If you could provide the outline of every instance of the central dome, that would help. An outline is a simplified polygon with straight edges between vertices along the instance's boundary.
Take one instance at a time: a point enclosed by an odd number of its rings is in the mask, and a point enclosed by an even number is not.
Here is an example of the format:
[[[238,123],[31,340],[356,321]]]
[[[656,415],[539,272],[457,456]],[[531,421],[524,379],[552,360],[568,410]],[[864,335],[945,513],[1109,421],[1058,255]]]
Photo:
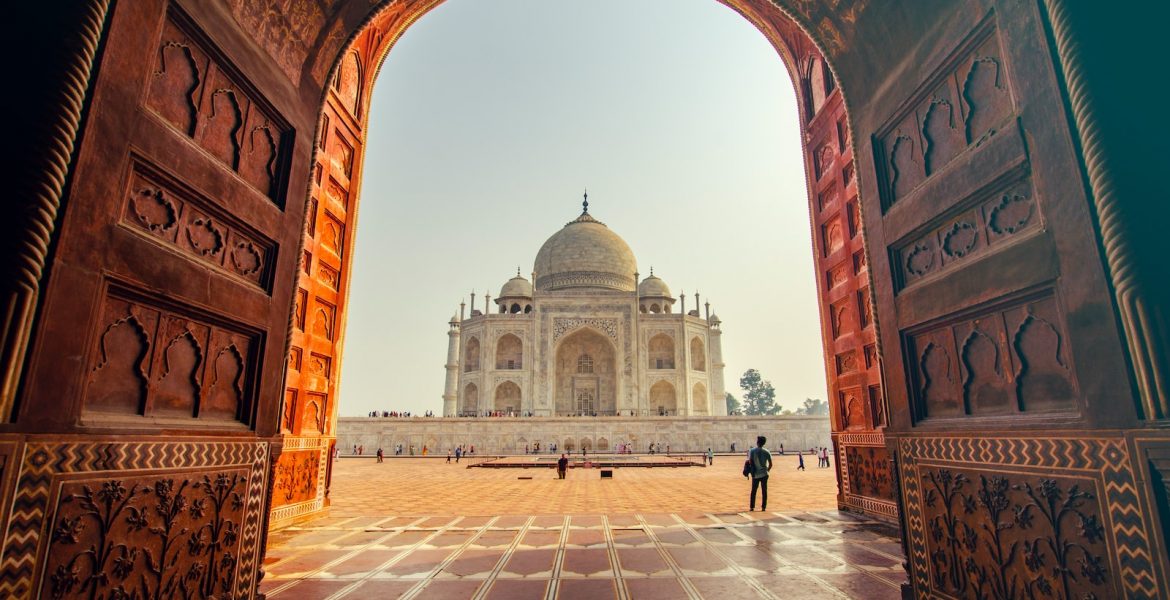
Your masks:
[[[636,289],[636,261],[633,253],[625,241],[606,226],[589,215],[587,209],[578,218],[568,223],[544,243],[537,254],[534,266],[536,290],[549,291],[568,289],[598,289],[631,292]]]

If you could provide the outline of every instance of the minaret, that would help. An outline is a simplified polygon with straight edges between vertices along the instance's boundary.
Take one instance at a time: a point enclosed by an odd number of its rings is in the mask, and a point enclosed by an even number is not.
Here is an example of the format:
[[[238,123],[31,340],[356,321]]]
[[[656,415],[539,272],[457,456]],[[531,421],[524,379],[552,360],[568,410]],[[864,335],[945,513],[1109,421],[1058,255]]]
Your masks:
[[[717,315],[712,314],[708,321],[708,328],[711,369],[710,379],[711,407],[710,414],[714,416],[727,415],[725,383],[724,382],[724,370],[725,364],[722,359],[721,336],[721,323]]]
[[[444,404],[443,415],[447,417],[457,416],[457,392],[459,368],[460,324],[455,315],[449,322],[449,346],[446,364],[446,378],[443,398]]]

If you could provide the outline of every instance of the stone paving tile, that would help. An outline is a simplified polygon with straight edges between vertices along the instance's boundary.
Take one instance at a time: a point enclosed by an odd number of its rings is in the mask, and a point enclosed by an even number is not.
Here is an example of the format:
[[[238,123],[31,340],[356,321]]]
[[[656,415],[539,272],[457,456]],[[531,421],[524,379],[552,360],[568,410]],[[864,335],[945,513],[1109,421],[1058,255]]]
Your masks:
[[[853,598],[896,599],[905,576],[896,529],[887,524],[834,510],[832,481],[820,505],[804,504],[798,509],[748,513],[744,507],[697,501],[721,476],[717,469],[670,469],[670,475],[656,476],[643,469],[624,498],[614,494],[590,499],[599,482],[584,479],[586,471],[573,472],[565,482],[550,481],[553,495],[539,500],[541,508],[524,514],[495,515],[483,500],[529,482],[462,470],[445,472],[444,476],[467,478],[458,502],[425,501],[408,490],[398,511],[384,507],[386,482],[375,477],[399,472],[372,467],[349,469],[343,461],[335,474],[334,498],[338,493],[338,477],[373,476],[376,481],[350,482],[352,494],[367,493],[371,498],[349,498],[338,513],[272,534],[265,564],[267,575],[260,589],[275,600],[381,598],[468,600],[662,599],[725,600]],[[805,496],[804,488],[778,486],[769,505],[784,506],[788,495]],[[507,491],[517,503],[496,505],[519,511],[532,490]],[[740,503],[747,498],[743,483],[730,460],[727,464]],[[664,490],[677,489],[686,472],[693,481],[671,501],[662,500]],[[636,501],[647,496],[659,499],[646,505],[659,510],[643,509]]]
[[[625,579],[625,584],[630,600],[689,600],[691,596],[682,586],[678,580],[673,578],[648,578],[646,579]]]

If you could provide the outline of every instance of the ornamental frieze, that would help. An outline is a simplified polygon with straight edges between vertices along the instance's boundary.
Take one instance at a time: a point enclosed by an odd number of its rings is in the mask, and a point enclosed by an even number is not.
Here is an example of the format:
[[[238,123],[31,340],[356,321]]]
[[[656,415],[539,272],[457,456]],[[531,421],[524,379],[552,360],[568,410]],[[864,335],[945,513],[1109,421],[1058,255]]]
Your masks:
[[[591,327],[603,333],[616,343],[618,340],[618,324],[616,319],[588,318],[555,318],[553,325],[553,334],[552,339],[554,343],[562,336],[579,328],[584,327]]]

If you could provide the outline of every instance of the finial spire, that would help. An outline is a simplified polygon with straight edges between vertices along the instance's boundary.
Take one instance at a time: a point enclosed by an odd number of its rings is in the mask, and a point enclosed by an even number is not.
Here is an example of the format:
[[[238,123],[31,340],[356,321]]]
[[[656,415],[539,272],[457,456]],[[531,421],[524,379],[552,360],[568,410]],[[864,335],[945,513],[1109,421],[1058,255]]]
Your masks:
[[[583,199],[583,214],[588,212],[588,197],[587,188],[585,188]]]
[[[520,277],[521,275],[520,268],[521,267],[517,266],[517,275],[515,276]]]
[[[650,269],[650,276],[653,277],[654,275],[653,266],[651,266]]]

